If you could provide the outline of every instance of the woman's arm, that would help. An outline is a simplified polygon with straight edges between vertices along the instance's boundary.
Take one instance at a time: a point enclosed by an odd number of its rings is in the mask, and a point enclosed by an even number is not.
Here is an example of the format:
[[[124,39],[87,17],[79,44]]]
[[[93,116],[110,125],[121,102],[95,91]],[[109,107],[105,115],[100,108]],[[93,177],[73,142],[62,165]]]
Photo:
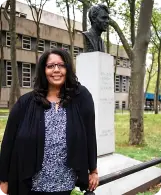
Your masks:
[[[17,131],[19,125],[20,117],[22,113],[21,112],[21,107],[19,99],[16,104],[13,107],[9,115],[9,116],[5,130],[1,146],[0,157],[0,181],[3,182],[7,182],[8,180],[8,175],[10,163],[11,156],[14,143]]]

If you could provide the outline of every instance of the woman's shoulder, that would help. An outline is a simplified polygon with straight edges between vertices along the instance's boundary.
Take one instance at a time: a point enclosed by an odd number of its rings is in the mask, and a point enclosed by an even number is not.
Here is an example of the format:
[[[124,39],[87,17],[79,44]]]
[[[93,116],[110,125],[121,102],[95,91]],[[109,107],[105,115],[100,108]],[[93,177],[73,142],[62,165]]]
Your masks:
[[[29,91],[31,92],[28,92],[21,96],[18,101],[21,103],[25,103],[29,101],[30,100],[32,100],[34,96],[34,92],[33,91]]]
[[[79,93],[80,91],[79,95],[82,96],[90,96],[91,94],[89,90],[87,89],[88,88],[82,85],[80,85],[79,88]]]
[[[92,96],[90,92],[87,87],[86,87],[82,85],[80,85],[79,88],[79,94],[77,96],[76,101],[81,102],[83,101],[84,103],[89,101],[92,100]]]

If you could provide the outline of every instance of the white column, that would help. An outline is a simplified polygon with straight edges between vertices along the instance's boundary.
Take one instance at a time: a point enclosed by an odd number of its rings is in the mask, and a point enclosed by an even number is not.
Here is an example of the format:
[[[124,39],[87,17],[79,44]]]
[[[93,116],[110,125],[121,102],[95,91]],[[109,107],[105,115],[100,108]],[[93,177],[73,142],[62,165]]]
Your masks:
[[[78,56],[77,55],[76,64],[76,73],[81,84],[88,88],[88,89],[91,93],[93,97],[95,105],[96,123],[97,144],[98,146],[98,156],[104,155],[106,154],[113,153],[115,150],[114,126],[114,66],[113,57],[110,55],[106,53],[98,52],[92,52],[88,53],[83,53]]]

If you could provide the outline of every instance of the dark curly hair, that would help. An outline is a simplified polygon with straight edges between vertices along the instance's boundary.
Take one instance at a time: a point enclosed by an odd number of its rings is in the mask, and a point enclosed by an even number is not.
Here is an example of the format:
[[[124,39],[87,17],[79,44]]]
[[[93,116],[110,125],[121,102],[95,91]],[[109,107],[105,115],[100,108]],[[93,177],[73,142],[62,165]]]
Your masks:
[[[48,81],[45,74],[45,69],[47,60],[49,55],[52,54],[56,54],[60,56],[64,62],[67,71],[66,74],[66,80],[63,86],[61,87],[59,95],[60,101],[61,106],[66,107],[69,102],[73,97],[79,93],[79,87],[80,83],[79,83],[77,78],[73,70],[72,66],[72,62],[70,54],[65,50],[57,48],[56,48],[52,50],[48,50],[43,53],[38,62],[37,67],[36,76],[34,82],[34,92],[35,100],[39,103],[43,104],[43,105],[46,109],[50,108],[50,103],[46,98],[48,91]]]

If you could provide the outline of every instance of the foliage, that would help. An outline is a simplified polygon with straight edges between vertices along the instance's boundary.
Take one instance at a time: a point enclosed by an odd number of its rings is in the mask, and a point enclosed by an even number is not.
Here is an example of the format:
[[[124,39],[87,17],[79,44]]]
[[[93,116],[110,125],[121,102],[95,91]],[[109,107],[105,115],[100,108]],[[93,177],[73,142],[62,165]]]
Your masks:
[[[73,190],[71,194],[72,195],[83,195],[83,193],[79,191],[75,190]]]

